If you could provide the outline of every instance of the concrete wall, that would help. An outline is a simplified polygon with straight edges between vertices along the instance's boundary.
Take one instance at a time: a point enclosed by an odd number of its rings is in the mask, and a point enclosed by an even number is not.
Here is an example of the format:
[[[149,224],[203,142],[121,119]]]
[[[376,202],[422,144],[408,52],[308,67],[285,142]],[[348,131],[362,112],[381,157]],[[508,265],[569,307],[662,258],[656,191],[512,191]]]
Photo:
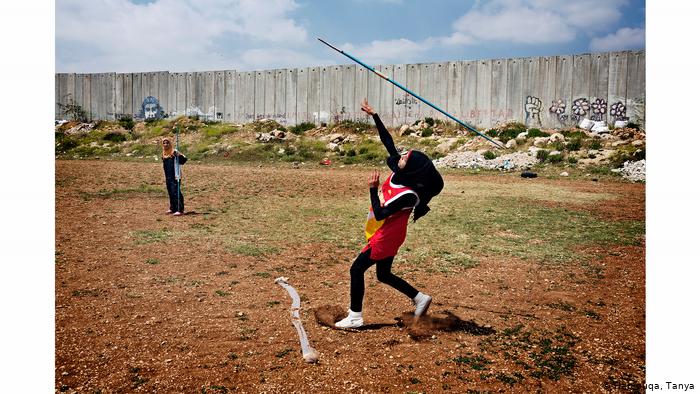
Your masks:
[[[150,116],[142,107],[147,96],[155,97],[163,114],[168,116],[195,115],[208,119],[240,123],[266,118],[288,125],[304,122],[336,122],[348,119],[366,119],[358,104],[366,96],[387,125],[396,126],[427,117],[448,120],[445,116],[358,65],[329,66],[237,72],[233,70],[175,73],[166,72],[78,74],[56,74],[56,118],[64,117],[58,104],[78,103],[96,119],[117,119],[121,114],[137,117]],[[486,128],[511,120],[520,121],[534,127],[557,127],[573,125],[583,117],[610,122],[625,118],[638,123],[645,123],[645,51],[626,51],[604,53],[540,57],[463,61],[423,64],[375,65],[376,69],[458,118],[476,127]]]

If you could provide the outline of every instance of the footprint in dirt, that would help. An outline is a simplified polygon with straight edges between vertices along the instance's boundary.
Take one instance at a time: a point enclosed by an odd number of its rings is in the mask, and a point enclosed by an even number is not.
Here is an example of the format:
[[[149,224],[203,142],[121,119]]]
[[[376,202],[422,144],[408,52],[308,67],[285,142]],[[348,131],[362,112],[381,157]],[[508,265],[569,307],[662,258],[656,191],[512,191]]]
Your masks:
[[[385,323],[369,324],[353,330],[357,331],[377,329],[390,326],[399,327],[406,327],[410,337],[415,340],[420,340],[431,337],[435,333],[439,331],[448,332],[459,331],[468,333],[474,335],[489,335],[496,332],[492,327],[484,325],[480,325],[473,321],[466,321],[449,311],[443,311],[437,314],[424,315],[416,320],[411,312],[405,312],[399,317],[395,318],[396,323],[392,324]],[[314,314],[317,322],[321,325],[335,329],[335,323],[345,317],[347,312],[343,307],[326,305],[319,307],[314,310]]]

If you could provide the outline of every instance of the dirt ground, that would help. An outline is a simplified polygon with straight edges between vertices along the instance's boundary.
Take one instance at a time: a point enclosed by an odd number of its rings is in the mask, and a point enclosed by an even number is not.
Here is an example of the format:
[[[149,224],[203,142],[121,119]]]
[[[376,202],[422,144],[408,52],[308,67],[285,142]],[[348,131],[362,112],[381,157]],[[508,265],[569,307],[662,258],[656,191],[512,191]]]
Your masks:
[[[311,198],[365,195],[367,169],[296,168],[247,165],[195,165],[186,174],[193,180],[186,192],[188,215],[176,218],[163,214],[168,205],[159,162],[56,161],[55,388],[57,392],[102,393],[177,392],[196,393],[423,392],[642,392],[645,373],[645,244],[581,247],[580,253],[596,256],[596,271],[585,265],[545,265],[512,257],[497,257],[449,276],[420,270],[410,272],[410,282],[434,296],[429,315],[416,323],[409,317],[413,307],[403,295],[376,281],[373,268],[366,274],[365,329],[344,332],[327,327],[348,305],[349,266],[362,245],[338,248],[322,241],[281,245],[276,254],[233,252],[214,237],[197,237],[197,231],[212,225],[224,200],[242,196],[258,199],[307,195]],[[577,191],[613,194],[616,198],[604,204],[576,205],[570,209],[586,210],[608,220],[644,220],[644,184],[538,179],[541,183],[561,186]],[[291,323],[289,295],[273,281],[278,276],[286,276],[302,297],[301,319],[312,346],[319,351],[319,363],[309,365],[302,360],[297,333]],[[477,182],[505,182],[503,175],[473,176]],[[253,217],[240,223],[264,222],[267,217]],[[450,173],[445,182],[468,176]]]

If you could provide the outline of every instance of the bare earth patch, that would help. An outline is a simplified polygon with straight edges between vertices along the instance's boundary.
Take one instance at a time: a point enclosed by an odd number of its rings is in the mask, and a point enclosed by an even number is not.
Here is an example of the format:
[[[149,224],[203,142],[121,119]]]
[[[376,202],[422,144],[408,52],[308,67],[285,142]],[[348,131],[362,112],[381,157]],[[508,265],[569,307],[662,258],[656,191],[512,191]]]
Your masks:
[[[366,179],[370,168],[300,168],[245,165],[221,166],[187,163],[184,193],[189,214],[179,218],[165,215],[167,200],[160,163],[85,161],[56,161],[56,310],[55,389],[59,392],[104,392],[269,393],[354,391],[377,392],[465,392],[472,390],[499,392],[641,392],[645,374],[645,240],[596,241],[584,242],[567,251],[580,258],[570,263],[546,263],[502,252],[510,245],[541,249],[557,239],[546,230],[529,238],[524,230],[496,227],[492,233],[504,242],[502,249],[464,250],[477,264],[461,264],[460,243],[472,236],[469,228],[433,250],[412,237],[398,255],[393,270],[434,299],[428,315],[414,322],[411,301],[375,279],[373,267],[367,272],[364,313],[367,329],[348,331],[332,329],[332,324],[344,316],[349,299],[349,267],[362,246],[362,230],[367,204]],[[535,192],[553,190],[558,201],[534,200],[541,208],[558,207],[613,223],[644,220],[644,184],[539,179]],[[445,185],[474,185],[480,196],[493,188],[514,202],[529,198],[517,189],[518,175],[473,176],[450,173]],[[284,275],[298,291],[302,302],[301,317],[312,345],[320,354],[317,365],[302,361],[297,334],[291,323],[289,297],[273,278]],[[437,201],[426,222],[409,225],[409,233],[428,230],[427,224],[441,222],[464,194],[449,188]],[[483,208],[488,221],[506,220]]]

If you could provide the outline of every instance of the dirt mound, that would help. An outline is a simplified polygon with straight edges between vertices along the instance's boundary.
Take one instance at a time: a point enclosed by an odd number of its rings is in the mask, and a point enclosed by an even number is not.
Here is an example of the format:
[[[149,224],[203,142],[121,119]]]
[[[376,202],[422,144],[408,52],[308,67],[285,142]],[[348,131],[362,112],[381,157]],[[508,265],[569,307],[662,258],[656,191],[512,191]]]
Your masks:
[[[491,327],[486,325],[482,326],[473,321],[465,321],[449,311],[442,311],[445,316],[427,315],[416,319],[412,313],[408,312],[403,313],[398,319],[399,326],[407,327],[409,336],[415,340],[419,340],[427,338],[439,331],[444,331],[448,332],[459,331],[465,332],[474,335],[489,335],[497,332]]]
[[[324,326],[335,328],[335,323],[345,317],[347,313],[345,309],[339,306],[326,305],[317,308],[314,310],[314,314],[318,323]]]

